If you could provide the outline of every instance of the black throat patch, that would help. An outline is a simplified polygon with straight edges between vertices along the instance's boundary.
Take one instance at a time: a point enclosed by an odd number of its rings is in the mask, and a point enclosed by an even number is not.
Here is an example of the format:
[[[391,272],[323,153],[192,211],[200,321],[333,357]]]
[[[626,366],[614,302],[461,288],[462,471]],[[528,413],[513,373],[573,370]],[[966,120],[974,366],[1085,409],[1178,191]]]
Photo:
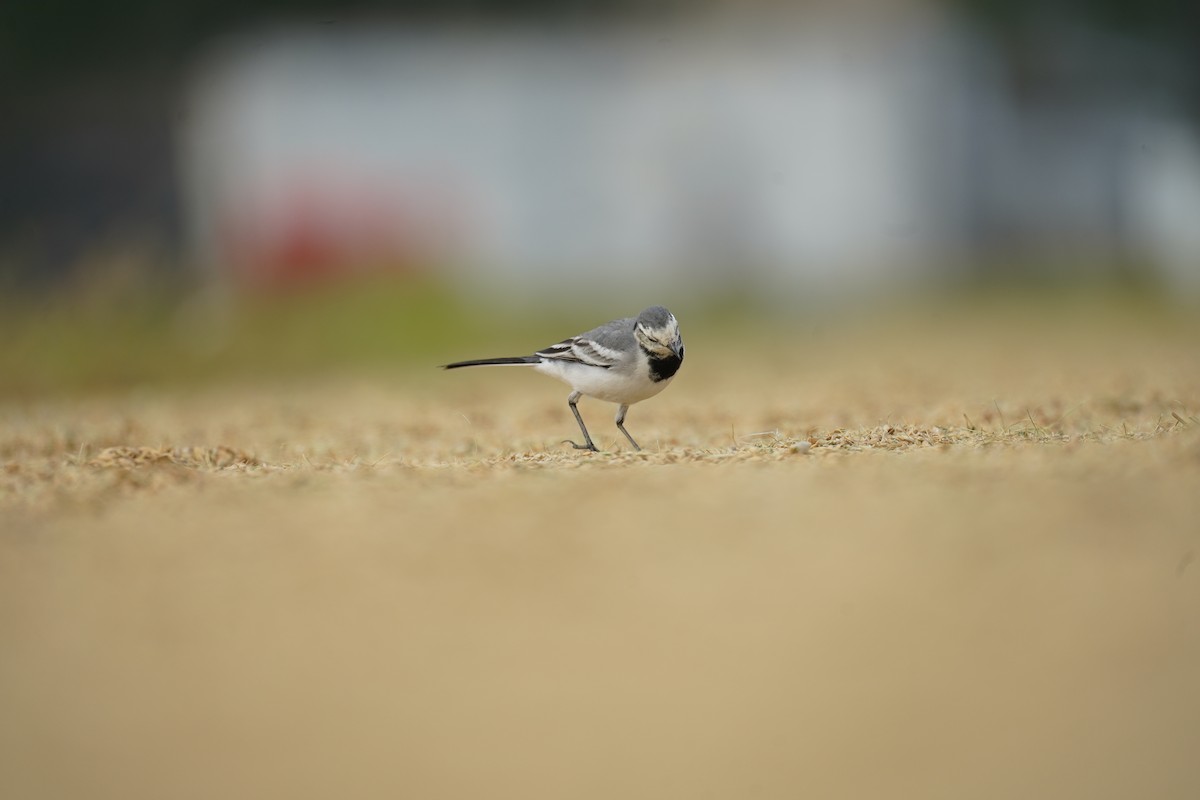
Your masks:
[[[673,355],[665,357],[660,357],[652,355],[645,347],[641,347],[648,357],[649,361],[650,379],[656,383],[671,378],[677,372],[680,367],[683,359]]]

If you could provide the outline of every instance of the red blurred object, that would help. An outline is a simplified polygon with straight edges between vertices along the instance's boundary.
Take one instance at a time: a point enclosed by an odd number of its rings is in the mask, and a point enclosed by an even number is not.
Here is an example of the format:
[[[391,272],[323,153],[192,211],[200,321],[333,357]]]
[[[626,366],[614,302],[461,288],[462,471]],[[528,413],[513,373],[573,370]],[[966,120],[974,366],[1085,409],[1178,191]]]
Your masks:
[[[255,203],[223,220],[221,242],[224,258],[235,282],[258,288],[282,287],[340,280],[353,275],[420,272],[445,255],[458,214],[450,192],[425,185],[400,188],[309,177],[296,181],[278,197]]]

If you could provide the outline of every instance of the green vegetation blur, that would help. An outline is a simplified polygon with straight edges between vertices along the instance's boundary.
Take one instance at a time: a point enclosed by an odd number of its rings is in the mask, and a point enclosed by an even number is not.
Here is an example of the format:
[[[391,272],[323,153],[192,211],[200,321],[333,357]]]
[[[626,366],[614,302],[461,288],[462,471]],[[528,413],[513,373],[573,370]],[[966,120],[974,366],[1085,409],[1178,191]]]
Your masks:
[[[142,385],[286,377],[315,372],[380,370],[395,374],[432,369],[453,359],[525,353],[618,315],[640,310],[598,300],[538,305],[533,314],[529,302],[494,302],[447,282],[425,277],[375,276],[255,293],[229,288],[179,288],[150,279],[115,278],[43,295],[6,293],[0,299],[0,398],[99,390],[121,390]],[[709,327],[746,326],[754,315],[737,299],[725,297],[694,304]]]
[[[930,326],[950,336],[976,323],[1019,332],[1029,322],[1080,331],[1118,319],[1144,327],[1186,324],[1191,312],[1153,288],[1129,284],[1016,283],[1005,285],[924,288],[860,299],[765,307],[761,301],[729,294],[636,299],[584,296],[568,302],[466,292],[453,282],[409,275],[364,277],[261,293],[168,285],[159,280],[113,276],[49,294],[0,293],[0,400],[97,391],[122,391],[137,387],[333,375],[342,372],[390,376],[431,375],[437,366],[455,359],[522,354],[653,302],[668,302],[680,316],[692,353],[747,346],[755,350],[833,346],[850,334],[883,343],[904,326]]]
[[[433,365],[480,337],[487,326],[478,309],[470,309],[443,285],[427,282],[371,281],[267,295],[187,293],[160,288],[49,295],[18,306],[0,303],[0,334],[7,344],[0,353],[0,396],[27,395],[51,392],[125,388],[142,383],[185,382],[289,375],[314,369],[361,366],[369,364]]]

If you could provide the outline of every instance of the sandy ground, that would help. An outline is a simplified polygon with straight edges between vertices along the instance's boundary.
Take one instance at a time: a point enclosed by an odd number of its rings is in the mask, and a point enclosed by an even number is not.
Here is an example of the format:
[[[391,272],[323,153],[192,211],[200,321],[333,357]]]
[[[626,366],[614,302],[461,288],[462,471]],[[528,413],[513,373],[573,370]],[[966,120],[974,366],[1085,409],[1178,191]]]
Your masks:
[[[641,797],[1196,798],[1200,787],[1200,375],[1193,327],[1124,320],[1091,327],[1056,323],[947,328],[933,324],[754,342],[751,358],[687,327],[689,361],[667,393],[632,410],[627,425],[647,450],[629,454],[605,404],[580,404],[603,454],[576,453],[558,442],[576,433],[561,387],[538,375],[496,371],[345,376],[281,385],[232,385],[0,404],[0,796],[16,798]]]

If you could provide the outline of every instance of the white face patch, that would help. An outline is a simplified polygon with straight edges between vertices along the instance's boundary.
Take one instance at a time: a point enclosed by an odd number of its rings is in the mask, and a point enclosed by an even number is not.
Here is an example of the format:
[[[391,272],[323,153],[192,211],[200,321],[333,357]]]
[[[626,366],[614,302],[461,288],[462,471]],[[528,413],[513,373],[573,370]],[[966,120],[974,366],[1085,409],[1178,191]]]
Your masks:
[[[670,344],[679,337],[677,324],[672,316],[665,328],[659,329],[651,329],[640,323],[636,326],[635,334],[640,344],[654,356],[664,358],[674,355]]]

